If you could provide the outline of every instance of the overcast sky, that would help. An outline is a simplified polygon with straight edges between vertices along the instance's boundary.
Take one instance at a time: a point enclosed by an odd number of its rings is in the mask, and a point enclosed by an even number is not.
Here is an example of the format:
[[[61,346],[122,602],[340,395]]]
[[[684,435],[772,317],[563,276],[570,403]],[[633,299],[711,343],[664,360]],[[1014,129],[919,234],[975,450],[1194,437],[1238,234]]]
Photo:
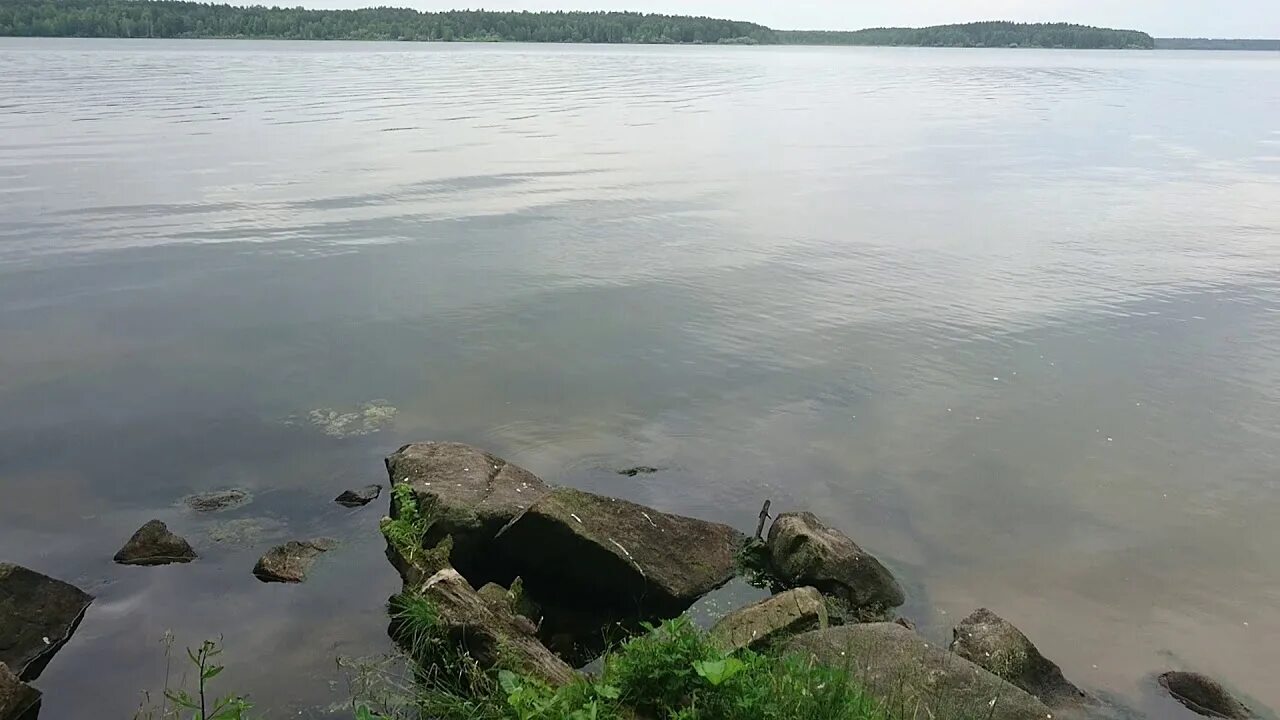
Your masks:
[[[1062,21],[1146,31],[1157,36],[1280,37],[1280,0],[487,0],[469,3],[465,0],[301,0],[305,6],[331,8],[379,5],[408,6],[429,10],[475,7],[490,9],[539,10],[553,9],[626,10],[712,16],[755,21],[778,29],[856,29],[875,26],[913,26],[995,19],[1026,21]],[[294,5],[293,1],[281,0],[279,4]]]

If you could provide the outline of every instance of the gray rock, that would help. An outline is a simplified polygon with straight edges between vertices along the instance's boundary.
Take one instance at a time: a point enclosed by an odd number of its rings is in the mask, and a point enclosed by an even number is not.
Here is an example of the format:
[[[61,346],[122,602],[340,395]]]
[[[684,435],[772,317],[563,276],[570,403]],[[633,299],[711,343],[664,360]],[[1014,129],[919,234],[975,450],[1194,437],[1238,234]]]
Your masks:
[[[0,720],[34,720],[37,716],[41,698],[39,691],[24,683],[4,664],[0,662]]]
[[[236,508],[248,504],[253,498],[247,490],[233,488],[190,495],[183,500],[188,507],[197,512],[218,512]]]
[[[496,539],[497,551],[510,560],[531,587],[557,586],[562,593],[591,597],[591,601],[636,609],[642,614],[680,612],[704,594],[728,581],[736,571],[736,554],[746,537],[729,526],[661,512],[631,502],[559,487],[547,493],[501,531]]]
[[[1161,674],[1158,681],[1173,697],[1190,710],[1206,717],[1225,718],[1232,720],[1248,720],[1255,717],[1252,711],[1228,692],[1222,685],[1213,679],[1199,673],[1174,671]]]
[[[491,542],[501,529],[550,490],[549,486],[527,470],[465,444],[444,442],[430,442],[407,445],[385,460],[392,486],[407,484],[412,488],[420,508],[431,516],[433,523],[423,543],[426,548],[434,547],[447,535],[453,536],[454,544],[451,558],[454,566],[468,576],[483,576],[487,565],[492,562]],[[398,518],[398,504],[393,496],[390,516]]]
[[[879,615],[902,604],[905,599],[903,591],[888,569],[844,534],[826,525],[811,512],[780,514],[769,530],[767,542],[772,569],[777,578],[789,586],[811,586],[848,604],[857,614]]]
[[[828,618],[823,597],[815,588],[805,587],[787,591],[745,606],[727,615],[714,625],[709,632],[709,639],[726,654],[744,648],[760,648],[796,634],[817,629],[825,629],[828,625]]]
[[[119,564],[148,566],[190,562],[198,556],[185,539],[171,532],[163,522],[153,519],[142,526],[114,557],[114,561]]]
[[[360,507],[366,505],[379,497],[381,492],[382,485],[372,484],[358,489],[353,489],[345,491],[336,498],[335,502],[349,508]]]
[[[76,587],[17,565],[0,563],[0,661],[25,681],[34,679],[57,651],[69,640],[93,598]]]
[[[338,542],[326,537],[303,541],[291,541],[270,550],[262,556],[253,569],[253,573],[260,581],[267,582],[298,583],[303,582],[318,556],[336,547]]]
[[[499,604],[492,605],[486,602],[455,569],[446,568],[427,579],[418,591],[431,603],[435,613],[435,626],[443,637],[457,639],[459,648],[472,657],[481,668],[489,669],[499,665],[543,680],[553,685],[562,685],[572,681],[575,676],[574,670],[544,646],[533,634],[534,627],[527,619],[514,614]],[[417,648],[400,636],[399,641],[410,654],[422,653],[424,648]],[[428,667],[440,660],[433,657],[415,657],[419,663]],[[398,636],[398,630],[393,626],[393,638]],[[427,649],[439,650],[433,643]]]
[[[1049,708],[1024,691],[966,660],[930,643],[914,632],[894,623],[873,623],[838,626],[799,635],[784,645],[784,651],[806,655],[825,665],[849,670],[877,697],[894,707],[914,708],[916,717],[926,718],[977,717],[986,720],[1044,720],[1054,716]]]
[[[1072,707],[1091,703],[1089,696],[1067,680],[1057,665],[1043,656],[1032,642],[1016,627],[984,607],[976,611],[962,621],[953,631],[952,651],[1033,695],[1052,708]]]

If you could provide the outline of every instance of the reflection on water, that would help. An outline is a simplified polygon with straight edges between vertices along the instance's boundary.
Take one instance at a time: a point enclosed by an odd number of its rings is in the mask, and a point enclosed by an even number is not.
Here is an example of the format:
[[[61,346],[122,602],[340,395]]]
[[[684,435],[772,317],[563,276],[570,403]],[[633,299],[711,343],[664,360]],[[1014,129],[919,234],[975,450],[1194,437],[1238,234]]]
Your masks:
[[[1217,674],[1273,707],[1280,626],[1280,301],[1280,75],[1272,54],[403,45],[335,43],[0,41],[0,555],[90,587],[100,597],[76,636],[40,679],[50,717],[80,717],[91,707],[124,717],[162,676],[158,637],[170,627],[186,642],[223,633],[233,666],[223,676],[268,709],[319,716],[346,691],[332,658],[385,650],[383,601],[398,585],[374,531],[380,504],[352,512],[331,502],[341,490],[381,480],[381,456],[414,439],[476,442],[555,480],[753,529],[759,504],[819,510],[892,565],[908,588],[910,612],[937,641],[968,611],[984,605],[1015,621],[1080,684],[1144,704],[1155,672],[1175,663]],[[248,571],[270,541],[320,535],[343,538],[301,587],[262,586]],[[117,568],[110,554],[151,516],[193,539],[202,559],[182,568]],[[229,486],[252,491],[253,504],[212,518],[184,509],[180,497]],[[640,464],[663,471],[629,478],[615,470]]]

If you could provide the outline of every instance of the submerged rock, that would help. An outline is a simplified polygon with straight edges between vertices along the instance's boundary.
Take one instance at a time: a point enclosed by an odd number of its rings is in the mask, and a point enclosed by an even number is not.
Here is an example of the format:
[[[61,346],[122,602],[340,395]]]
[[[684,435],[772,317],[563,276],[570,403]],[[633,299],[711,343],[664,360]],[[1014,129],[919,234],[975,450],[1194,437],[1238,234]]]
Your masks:
[[[721,619],[709,632],[710,640],[726,654],[744,648],[760,648],[786,637],[811,630],[827,628],[828,618],[823,597],[815,588],[805,587],[784,592],[740,608]]]
[[[866,685],[873,695],[896,707],[912,708],[915,717],[928,718],[976,717],[985,720],[1042,720],[1053,717],[1052,710],[1031,695],[963,658],[931,644],[918,634],[894,623],[872,623],[840,626],[801,634],[785,644],[784,651],[808,655],[823,665],[847,669]]]
[[[24,680],[34,679],[58,650],[69,640],[93,598],[74,586],[17,565],[0,563],[0,662]]]
[[[22,682],[4,663],[0,663],[0,720],[35,720],[41,700],[41,695],[39,691]]]
[[[252,496],[247,490],[232,488],[190,495],[184,499],[187,506],[197,512],[218,512],[236,508],[247,504],[252,501]]]
[[[735,573],[736,554],[746,537],[729,526],[661,512],[638,504],[566,488],[557,488],[547,493],[500,532],[496,540],[497,549],[531,585],[543,590],[554,588],[557,596],[589,598],[590,603],[610,604],[635,609],[641,614],[681,612],[704,594],[728,581]]]
[[[264,582],[300,583],[304,581],[310,569],[318,556],[336,547],[338,541],[326,538],[320,538],[304,541],[291,541],[270,550],[260,558],[253,570],[254,575]]]
[[[1076,706],[1089,703],[1089,696],[1067,680],[1057,665],[1043,656],[1032,642],[1015,626],[984,607],[976,611],[962,621],[953,631],[952,651],[1033,695],[1052,708]]]
[[[381,492],[382,486],[377,484],[370,484],[362,488],[347,490],[340,494],[335,500],[338,504],[351,508],[360,507],[366,505],[379,497]]]
[[[153,519],[142,526],[114,557],[114,561],[119,564],[148,566],[175,563],[186,563],[195,559],[197,555],[188,542],[181,537],[171,532],[163,522]]]
[[[280,539],[286,534],[287,525],[280,520],[268,517],[258,517],[229,520],[215,524],[208,529],[208,537],[212,542],[237,547],[249,547]]]
[[[532,676],[556,686],[571,682],[575,676],[574,670],[544,646],[533,634],[535,629],[530,621],[511,612],[502,603],[488,604],[455,569],[446,568],[427,579],[418,590],[434,609],[433,631],[453,641],[485,669],[499,666]],[[422,652],[422,648],[415,648],[401,629],[393,625],[392,633],[411,655]],[[419,663],[427,667],[436,663],[440,658],[416,657]]]
[[[1158,679],[1160,685],[1185,707],[1203,716],[1233,720],[1248,720],[1255,717],[1252,711],[1228,692],[1220,683],[1202,674],[1191,672],[1175,672],[1163,673]]]
[[[811,512],[781,514],[775,520],[768,533],[767,544],[772,570],[777,579],[791,587],[810,586],[847,604],[858,614],[879,615],[902,604],[906,600],[903,591],[889,570],[873,556],[863,550],[844,534],[826,525]]]
[[[317,408],[309,411],[302,417],[294,416],[286,419],[286,424],[293,425],[308,423],[318,428],[328,436],[341,439],[368,435],[379,432],[383,426],[393,422],[399,410],[384,400],[372,400],[352,409]]]
[[[468,577],[484,576],[492,563],[491,542],[500,530],[519,514],[550,491],[550,487],[530,472],[498,457],[461,443],[429,442],[407,445],[385,460],[392,486],[405,483],[412,489],[419,508],[432,519],[432,527],[423,542],[424,547],[434,547],[446,534],[453,537],[452,563]],[[391,517],[400,517],[398,504],[393,496]]]

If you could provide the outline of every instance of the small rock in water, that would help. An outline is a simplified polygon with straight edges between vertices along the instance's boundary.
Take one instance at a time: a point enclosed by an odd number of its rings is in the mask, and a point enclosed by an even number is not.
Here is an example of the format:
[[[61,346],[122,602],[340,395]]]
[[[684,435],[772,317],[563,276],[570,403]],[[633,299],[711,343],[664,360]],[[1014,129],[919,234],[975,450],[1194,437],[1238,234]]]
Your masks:
[[[188,507],[197,512],[218,512],[243,506],[251,502],[252,496],[247,490],[233,488],[196,494],[185,497],[185,502]]]
[[[186,540],[170,531],[163,522],[153,519],[137,530],[125,545],[114,557],[114,561],[119,564],[149,566],[190,562],[198,556]]]
[[[305,580],[310,569],[319,555],[337,547],[337,541],[329,538],[319,538],[305,541],[291,541],[270,550],[260,558],[253,570],[253,574],[263,582],[301,583]]]
[[[1248,720],[1255,717],[1251,710],[1230,694],[1220,683],[1202,674],[1190,672],[1167,672],[1158,677],[1159,684],[1184,706],[1196,713],[1207,717],[1226,718],[1233,720]]]
[[[659,468],[648,466],[636,466],[616,471],[617,474],[629,477],[635,477],[644,474],[653,474],[659,472]]]
[[[334,499],[337,503],[350,508],[360,507],[366,505],[380,496],[382,486],[377,484],[371,484],[359,489],[347,490]]]

